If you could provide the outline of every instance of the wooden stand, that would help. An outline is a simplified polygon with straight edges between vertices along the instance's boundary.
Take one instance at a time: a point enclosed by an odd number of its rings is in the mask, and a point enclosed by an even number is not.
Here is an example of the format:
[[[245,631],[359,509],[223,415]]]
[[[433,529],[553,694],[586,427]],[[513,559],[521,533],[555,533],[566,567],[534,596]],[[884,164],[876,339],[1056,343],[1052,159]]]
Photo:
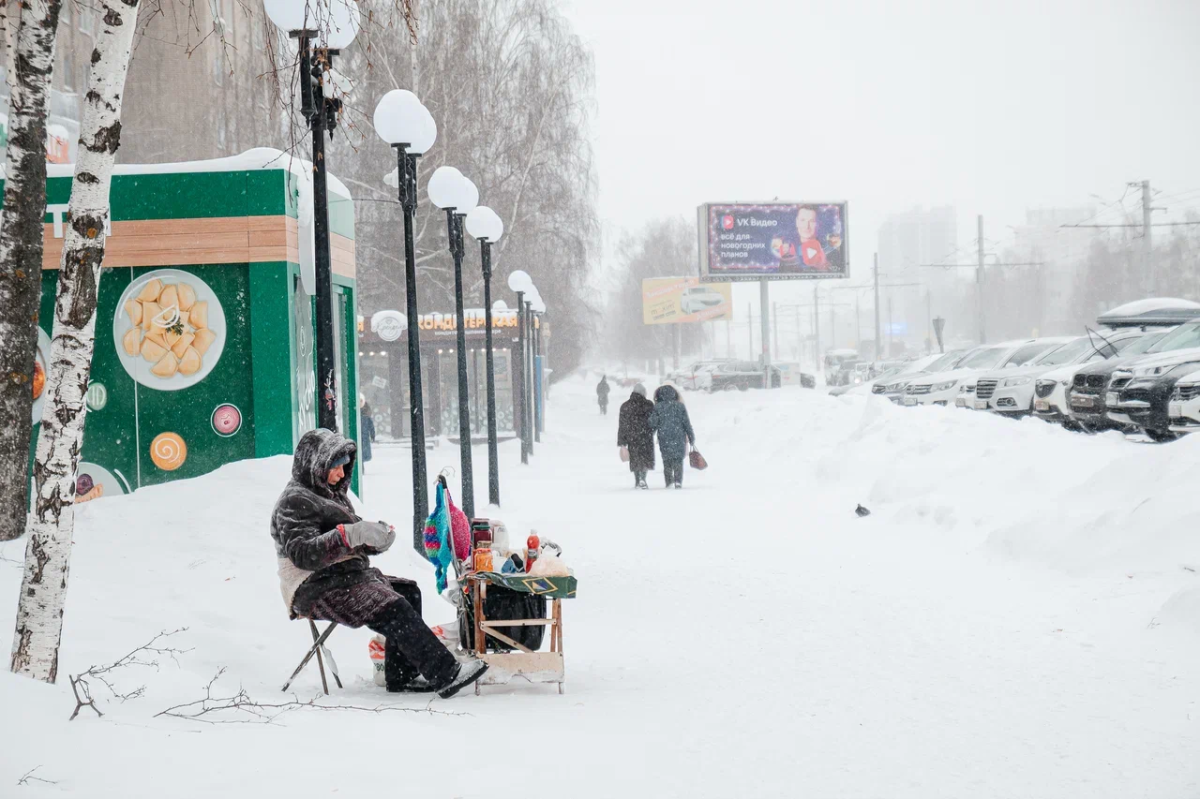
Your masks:
[[[481,679],[475,683],[475,693],[479,694],[481,685],[507,684],[513,677],[520,676],[532,683],[557,683],[559,694],[564,693],[565,667],[563,648],[561,598],[551,598],[551,610],[549,619],[510,619],[490,621],[484,617],[483,607],[486,596],[488,580],[472,574],[469,579],[475,621],[473,642],[476,656],[489,664],[489,669]],[[550,652],[535,652],[500,632],[498,628],[520,627],[521,626],[548,626],[550,630]],[[488,653],[486,645],[488,635],[512,647],[517,651],[503,653]]]

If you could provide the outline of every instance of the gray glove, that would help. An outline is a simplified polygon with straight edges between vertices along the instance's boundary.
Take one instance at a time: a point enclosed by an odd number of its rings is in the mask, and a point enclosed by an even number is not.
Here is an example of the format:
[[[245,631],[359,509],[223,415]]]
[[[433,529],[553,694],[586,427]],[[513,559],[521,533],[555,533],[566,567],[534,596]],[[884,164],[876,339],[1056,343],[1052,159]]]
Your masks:
[[[381,521],[377,522],[360,521],[355,523],[343,526],[344,535],[347,543],[352,550],[362,547],[378,552],[384,552],[393,544],[396,536],[394,528]]]

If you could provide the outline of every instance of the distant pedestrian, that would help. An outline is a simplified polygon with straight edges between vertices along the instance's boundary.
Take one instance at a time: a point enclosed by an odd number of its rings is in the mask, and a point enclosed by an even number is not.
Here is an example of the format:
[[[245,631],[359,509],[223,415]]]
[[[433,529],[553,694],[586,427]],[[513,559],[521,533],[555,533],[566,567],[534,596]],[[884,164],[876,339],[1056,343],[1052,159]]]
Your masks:
[[[635,487],[644,489],[648,488],[646,480],[647,472],[655,468],[654,442],[654,433],[650,426],[650,417],[656,405],[647,398],[645,386],[638,382],[633,389],[629,399],[620,407],[617,444],[626,448],[629,454],[629,466],[635,477]]]
[[[649,418],[649,427],[657,433],[659,449],[663,460],[665,484],[669,489],[672,485],[679,490],[682,486],[683,460],[686,454],[688,444],[695,445],[695,436],[687,410],[674,387],[664,384],[656,390],[654,408]]]
[[[608,399],[611,388],[607,380],[606,375],[602,375],[602,378],[596,389],[599,407],[602,415],[606,415],[608,403]]]
[[[372,459],[372,444],[376,438],[376,432],[372,408],[364,397],[360,397],[360,408],[361,428],[360,432],[362,459],[364,464]]]

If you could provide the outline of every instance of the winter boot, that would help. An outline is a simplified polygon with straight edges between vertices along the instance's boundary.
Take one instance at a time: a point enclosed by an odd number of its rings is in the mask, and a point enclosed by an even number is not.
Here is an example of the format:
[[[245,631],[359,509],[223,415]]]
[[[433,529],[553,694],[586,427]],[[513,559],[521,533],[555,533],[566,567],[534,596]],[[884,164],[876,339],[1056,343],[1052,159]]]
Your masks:
[[[474,659],[460,664],[454,675],[447,684],[438,689],[439,696],[444,699],[450,699],[463,688],[475,682],[482,677],[488,668],[488,664],[482,660]]]
[[[429,693],[438,690],[436,686],[430,683],[422,676],[419,675],[407,681],[399,684],[389,684],[386,690],[390,693]]]

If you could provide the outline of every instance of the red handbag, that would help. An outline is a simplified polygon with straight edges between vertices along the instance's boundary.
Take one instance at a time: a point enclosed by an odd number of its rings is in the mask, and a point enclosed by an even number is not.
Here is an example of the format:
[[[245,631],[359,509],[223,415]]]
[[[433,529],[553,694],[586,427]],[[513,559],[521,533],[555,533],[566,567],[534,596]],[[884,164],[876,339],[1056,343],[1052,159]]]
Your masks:
[[[689,454],[689,464],[693,469],[700,470],[706,469],[708,465],[706,460],[699,451],[693,448]]]

